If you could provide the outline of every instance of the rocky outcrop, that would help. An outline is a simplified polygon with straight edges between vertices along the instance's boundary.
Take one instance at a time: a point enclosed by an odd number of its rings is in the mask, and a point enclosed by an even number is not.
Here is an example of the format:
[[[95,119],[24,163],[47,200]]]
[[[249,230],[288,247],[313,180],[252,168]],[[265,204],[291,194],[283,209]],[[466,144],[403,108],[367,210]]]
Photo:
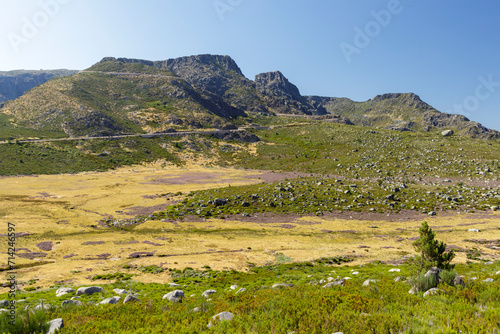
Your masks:
[[[296,86],[289,82],[287,78],[279,71],[273,71],[275,72],[270,72],[258,74],[255,78],[255,82],[258,90],[266,104],[272,110],[276,113],[287,114],[322,115],[327,113],[326,109],[319,103],[312,103],[302,96]]]

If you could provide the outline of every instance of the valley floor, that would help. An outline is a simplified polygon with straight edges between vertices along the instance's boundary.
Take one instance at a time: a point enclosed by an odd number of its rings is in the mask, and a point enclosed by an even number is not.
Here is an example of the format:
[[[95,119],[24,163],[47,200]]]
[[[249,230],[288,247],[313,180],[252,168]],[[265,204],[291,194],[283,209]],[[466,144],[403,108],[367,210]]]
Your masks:
[[[106,219],[126,221],[140,215],[149,215],[181,201],[192,191],[293,179],[303,175],[291,172],[284,173],[188,165],[181,167],[155,163],[141,166],[126,167],[106,172],[88,172],[76,174],[47,175],[0,178],[0,235],[8,235],[8,223],[14,224],[17,237],[15,241],[17,277],[21,289],[45,289],[55,284],[82,285],[99,283],[95,276],[119,272],[133,274],[133,281],[164,283],[172,281],[167,271],[158,274],[143,272],[136,269],[153,265],[174,269],[210,267],[215,270],[233,269],[245,271],[255,266],[292,261],[308,261],[324,257],[350,256],[354,257],[353,265],[382,261],[392,265],[402,263],[415,252],[412,244],[423,221],[428,221],[439,239],[457,252],[455,262],[499,260],[498,248],[500,213],[491,211],[468,213],[455,211],[441,212],[432,217],[416,211],[402,211],[398,213],[363,212],[326,212],[319,216],[308,214],[257,213],[249,215],[236,214],[207,219],[188,215],[181,219],[146,220],[143,224],[118,228],[110,227],[103,223]],[[0,262],[7,265],[9,244],[5,236],[0,245]],[[9,292],[5,286],[0,293]]]

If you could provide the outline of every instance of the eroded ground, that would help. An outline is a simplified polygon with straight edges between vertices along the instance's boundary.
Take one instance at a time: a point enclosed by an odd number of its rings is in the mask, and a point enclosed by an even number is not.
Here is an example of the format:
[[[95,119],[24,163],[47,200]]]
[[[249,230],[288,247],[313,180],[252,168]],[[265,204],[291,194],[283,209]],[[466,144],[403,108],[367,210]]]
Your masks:
[[[17,276],[19,283],[31,281],[33,287],[49,287],[55,283],[90,284],[92,275],[119,272],[138,274],[132,279],[144,282],[169,282],[168,271],[158,274],[145,274],[133,267],[156,265],[166,268],[200,268],[207,265],[214,269],[229,269],[246,270],[249,266],[276,262],[285,257],[300,261],[316,259],[322,257],[344,255],[356,255],[355,265],[378,260],[398,264],[414,253],[412,243],[418,235],[418,229],[423,221],[428,221],[438,238],[457,251],[456,261],[463,262],[473,259],[493,260],[498,258],[500,242],[500,214],[495,212],[471,214],[443,213],[433,217],[418,213],[383,214],[375,213],[332,213],[319,217],[270,214],[256,214],[250,217],[234,216],[224,219],[202,219],[188,216],[184,221],[149,221],[130,229],[111,229],[98,223],[102,218],[110,217],[124,219],[157,211],[179,200],[190,191],[235,185],[243,185],[296,177],[295,173],[275,173],[194,166],[180,167],[151,165],[130,167],[103,173],[91,172],[78,174],[29,177],[4,177],[0,179],[0,234],[7,235],[7,222],[15,223],[18,236],[16,240],[16,265],[20,266]],[[2,266],[7,264],[7,239],[4,235],[0,248]],[[473,233],[468,229],[480,229]],[[133,266],[125,270],[124,265]]]

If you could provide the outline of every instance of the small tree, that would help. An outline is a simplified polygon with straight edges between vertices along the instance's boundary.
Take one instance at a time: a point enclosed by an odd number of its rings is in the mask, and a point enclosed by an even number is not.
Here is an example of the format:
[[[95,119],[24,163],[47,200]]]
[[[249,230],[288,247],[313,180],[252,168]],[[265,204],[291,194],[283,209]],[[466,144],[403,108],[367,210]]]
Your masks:
[[[455,266],[450,263],[455,256],[454,251],[445,252],[446,246],[445,242],[435,240],[435,234],[429,226],[427,222],[424,222],[419,230],[420,236],[413,244],[416,250],[420,255],[416,258],[420,271],[428,269],[432,267],[437,267],[444,270],[451,270]]]

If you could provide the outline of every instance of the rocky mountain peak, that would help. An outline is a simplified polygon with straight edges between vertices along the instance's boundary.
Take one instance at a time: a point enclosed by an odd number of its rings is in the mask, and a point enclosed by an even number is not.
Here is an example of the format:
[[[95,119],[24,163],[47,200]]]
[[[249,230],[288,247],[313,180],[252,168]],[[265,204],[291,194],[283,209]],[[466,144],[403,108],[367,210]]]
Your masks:
[[[179,75],[186,71],[187,68],[208,69],[213,70],[217,68],[221,69],[224,71],[233,71],[238,75],[243,76],[241,70],[236,63],[230,56],[225,55],[221,55],[201,54],[203,55],[198,55],[182,57],[173,59],[169,59],[163,62],[155,62],[158,63],[162,63],[162,66],[171,71]]]
[[[270,91],[277,95],[285,95],[292,98],[296,99],[300,99],[302,97],[297,87],[288,81],[288,80],[281,72],[277,71],[273,71],[256,75],[255,82],[258,88],[265,91]]]
[[[386,94],[378,95],[368,101],[375,102],[380,102],[386,100],[394,100],[398,99],[398,102],[410,107],[425,109],[433,109],[431,106],[421,100],[419,96],[413,93],[390,93]]]

